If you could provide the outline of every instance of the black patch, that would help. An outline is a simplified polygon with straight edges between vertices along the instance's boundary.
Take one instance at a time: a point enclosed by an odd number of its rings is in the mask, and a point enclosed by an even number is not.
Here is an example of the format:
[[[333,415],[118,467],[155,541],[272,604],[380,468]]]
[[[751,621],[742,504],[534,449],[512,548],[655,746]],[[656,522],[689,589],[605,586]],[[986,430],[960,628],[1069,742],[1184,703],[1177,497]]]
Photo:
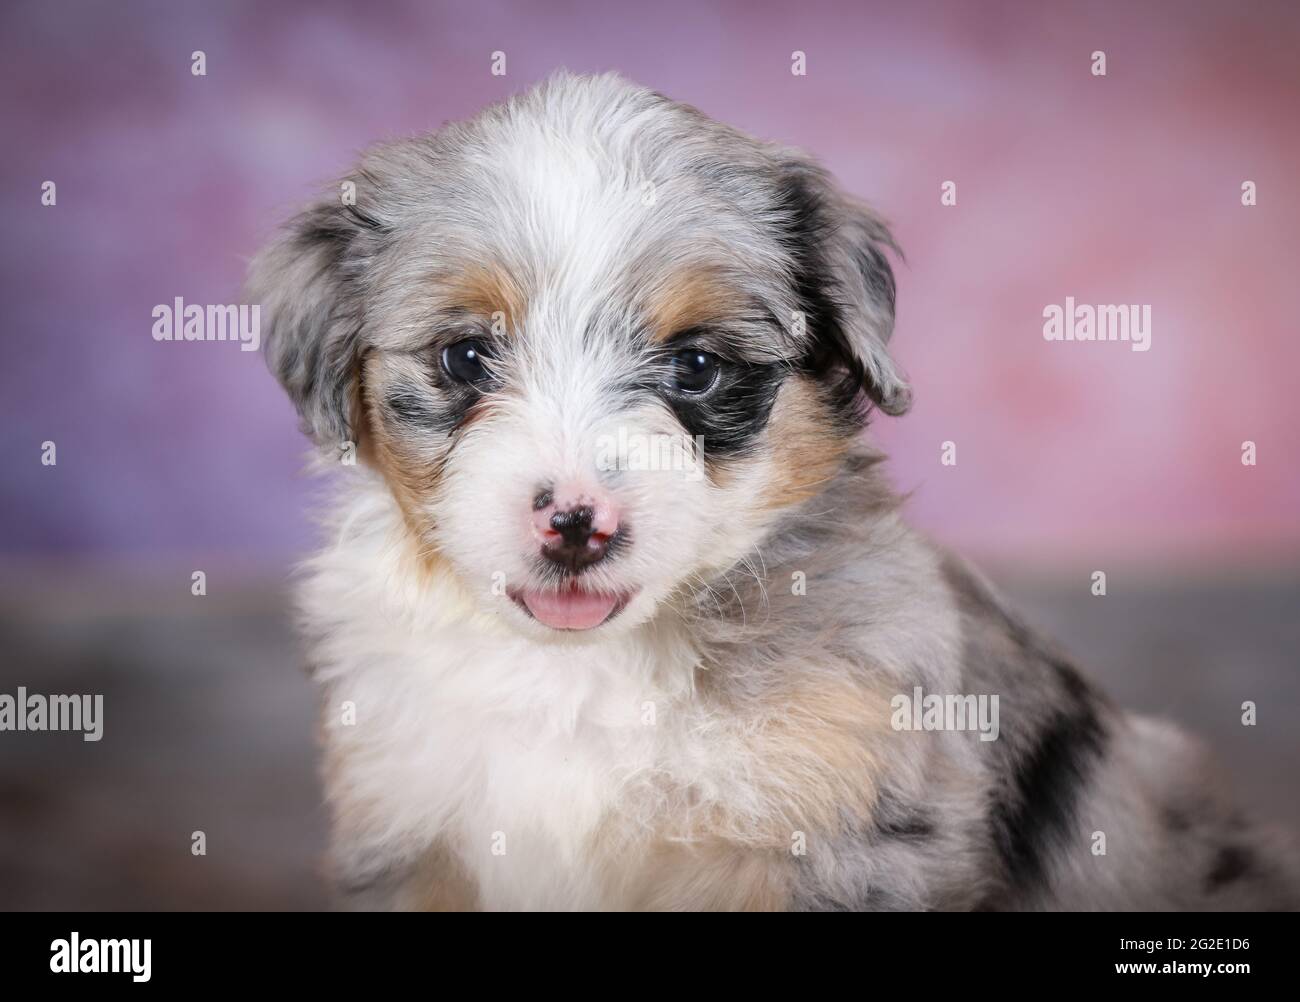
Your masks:
[[[862,400],[864,390],[874,400],[878,395],[844,329],[843,312],[847,307],[836,299],[840,281],[821,250],[836,225],[828,216],[816,178],[805,166],[794,164],[783,175],[778,187],[778,207],[786,218],[776,237],[795,262],[794,291],[812,339],[811,347],[800,363],[802,370],[822,380],[834,409],[853,428],[864,424],[868,411]],[[895,283],[889,263],[878,248],[868,243],[859,250],[858,266],[869,293],[894,311]]]
[[[822,198],[805,169],[795,166],[783,175],[778,186],[778,208],[785,217],[776,237],[794,261],[794,294],[812,340],[812,346],[800,363],[803,370],[826,380],[839,413],[856,416],[859,412],[858,400],[866,380],[866,372],[851,349],[842,326],[841,307],[831,296],[836,283],[833,270],[824,259],[821,248],[829,233]]]
[[[789,365],[739,356],[743,346],[734,339],[734,333],[706,327],[697,327],[677,332],[667,343],[649,344],[649,330],[639,332],[646,345],[646,363],[639,371],[629,374],[613,391],[620,395],[659,399],[666,403],[688,436],[703,438],[703,455],[694,457],[706,463],[748,455],[766,427],[782,383],[791,370]],[[720,365],[715,383],[707,390],[691,393],[673,387],[672,357],[689,346],[717,356]]]
[[[1009,782],[995,797],[991,812],[996,845],[1006,867],[1009,880],[1018,887],[1041,884],[1046,876],[1046,858],[1061,844],[1073,838],[1077,803],[1094,765],[1104,749],[1105,727],[1087,694],[1081,690],[1082,680],[1066,665],[1054,664],[1069,698],[1027,742],[1018,740]]]
[[[928,812],[921,808],[901,802],[891,794],[884,792],[878,800],[872,818],[877,835],[885,839],[909,841],[923,841],[933,836],[935,831],[933,820]]]
[[[484,395],[472,387],[445,379],[436,391],[415,386],[398,385],[390,388],[384,398],[385,410],[390,417],[413,429],[449,435],[457,431],[466,419],[474,406]]]
[[[385,404],[389,413],[401,422],[424,427],[433,426],[443,418],[442,412],[433,406],[426,395],[417,390],[398,388],[390,391],[385,398]]]
[[[296,233],[296,240],[302,247],[313,249],[328,248],[333,258],[331,264],[335,266],[357,236],[357,228],[332,211],[328,213],[315,213],[306,220],[303,227]]]
[[[1255,857],[1249,849],[1234,845],[1225,845],[1219,849],[1205,880],[1205,888],[1207,892],[1214,892],[1250,873],[1255,867]]]
[[[664,398],[689,436],[703,436],[704,460],[733,458],[749,452],[766,426],[786,371],[781,365],[731,361],[724,361],[717,383],[711,390],[698,394],[664,391]]]
[[[1077,803],[1098,759],[1104,754],[1107,736],[1104,718],[1108,703],[1070,663],[1003,607],[994,595],[958,561],[950,557],[944,560],[943,573],[961,609],[969,646],[966,653],[968,685],[983,687],[1000,683],[1025,692],[1028,707],[1044,705],[1042,718],[1027,718],[1017,712],[1010,695],[1003,699],[1001,738],[989,749],[1000,779],[990,798],[989,817],[994,846],[1003,864],[1008,889],[1015,897],[1045,882],[1048,858],[1062,845],[1080,839],[1075,827]],[[986,908],[1002,908],[1001,898],[986,902]]]
[[[349,215],[356,223],[365,228],[381,234],[391,233],[391,228],[382,223],[377,219],[355,205],[348,205],[344,207]]]

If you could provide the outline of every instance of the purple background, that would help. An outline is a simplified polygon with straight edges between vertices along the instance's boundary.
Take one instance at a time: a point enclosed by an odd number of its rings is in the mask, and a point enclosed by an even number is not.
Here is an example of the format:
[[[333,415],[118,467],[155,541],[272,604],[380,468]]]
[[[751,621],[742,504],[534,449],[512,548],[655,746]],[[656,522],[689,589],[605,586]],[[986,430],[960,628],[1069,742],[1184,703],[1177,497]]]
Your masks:
[[[0,553],[13,567],[49,559],[135,569],[226,561],[272,571],[309,545],[309,483],[300,472],[305,441],[261,358],[232,344],[156,344],[149,335],[155,303],[236,303],[244,264],[276,223],[374,140],[431,129],[526,87],[555,69],[617,70],[754,134],[807,148],[891,219],[909,262],[901,267],[896,352],[917,390],[912,414],[877,424],[917,523],[965,551],[1035,565],[1289,563],[1300,551],[1296,308],[1300,157],[1300,9],[1294,4],[1167,3],[699,4],[667,0],[642,7],[595,3],[356,4],[6,3],[0,18],[4,155],[3,334],[4,464]],[[1121,344],[1056,344],[1043,341],[1041,309],[1070,295],[1085,303],[1151,303],[1154,346],[1143,355]],[[958,467],[939,465],[940,442],[957,442]],[[1240,465],[1242,440],[1258,442],[1259,466]],[[958,206],[939,205],[942,181],[958,182]],[[57,181],[58,206],[40,206],[40,183]],[[1108,76],[1089,74],[1092,50],[1107,51]],[[58,467],[39,464],[42,441],[58,443]],[[1259,184],[1258,206],[1239,204],[1244,179]],[[192,50],[207,52],[207,77],[190,75]],[[807,52],[807,77],[791,76],[792,50]],[[492,51],[507,53],[507,76],[489,74]]]

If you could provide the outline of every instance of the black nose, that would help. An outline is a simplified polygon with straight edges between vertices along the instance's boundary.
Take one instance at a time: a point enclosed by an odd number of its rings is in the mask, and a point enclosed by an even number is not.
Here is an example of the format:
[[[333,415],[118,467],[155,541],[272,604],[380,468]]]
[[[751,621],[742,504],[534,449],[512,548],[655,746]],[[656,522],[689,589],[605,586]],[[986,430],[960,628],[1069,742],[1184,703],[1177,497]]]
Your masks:
[[[565,511],[558,511],[551,516],[549,523],[551,529],[559,535],[559,539],[546,543],[542,549],[543,556],[574,573],[605,558],[609,547],[609,537],[592,531],[594,512],[590,506],[581,506]]]

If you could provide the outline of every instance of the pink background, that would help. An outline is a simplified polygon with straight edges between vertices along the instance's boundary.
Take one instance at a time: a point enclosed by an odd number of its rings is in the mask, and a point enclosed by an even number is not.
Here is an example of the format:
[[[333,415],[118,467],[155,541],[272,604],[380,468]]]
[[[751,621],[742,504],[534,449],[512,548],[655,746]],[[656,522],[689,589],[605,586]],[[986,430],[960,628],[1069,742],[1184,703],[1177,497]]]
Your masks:
[[[305,441],[261,358],[229,344],[155,344],[149,311],[179,295],[193,303],[236,303],[244,262],[277,221],[374,140],[436,128],[529,85],[557,68],[618,71],[757,135],[807,148],[891,219],[908,260],[900,267],[896,352],[917,391],[913,413],[876,424],[918,524],[973,555],[1050,568],[1124,560],[1158,568],[1292,562],[1300,551],[1296,308],[1300,157],[1300,7],[1283,3],[730,3],[711,5],[665,0],[648,5],[513,2],[364,4],[6,3],[0,17],[5,134],[2,296],[4,426],[0,553],[14,563],[53,558],[136,569],[206,560],[277,569],[309,544],[309,483],[299,472]],[[1152,305],[1153,348],[1044,342],[1041,311],[1069,295],[1081,302]],[[1259,466],[1241,466],[1242,440],[1258,442]],[[58,206],[40,206],[40,183],[57,181]],[[942,181],[958,182],[958,206],[940,206]],[[58,467],[39,464],[42,441],[58,443]],[[939,465],[942,441],[957,442],[958,466]],[[1092,50],[1107,52],[1108,76],[1090,75]],[[192,50],[207,52],[207,77],[190,75]],[[1240,184],[1257,182],[1259,205],[1241,206]],[[807,52],[807,77],[789,72],[794,49]],[[489,74],[493,51],[507,53],[506,77]]]

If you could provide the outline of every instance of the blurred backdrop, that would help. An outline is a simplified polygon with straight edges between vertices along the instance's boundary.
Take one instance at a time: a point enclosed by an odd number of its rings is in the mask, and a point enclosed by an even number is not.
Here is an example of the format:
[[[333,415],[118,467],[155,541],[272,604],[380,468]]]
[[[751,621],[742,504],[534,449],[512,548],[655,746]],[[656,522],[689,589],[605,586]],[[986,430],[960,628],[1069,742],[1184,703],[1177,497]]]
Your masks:
[[[1297,827],[1300,736],[1291,722],[1300,703],[1300,498],[1297,285],[1300,6],[1282,2],[967,3],[489,3],[7,3],[0,12],[5,240],[0,245],[4,465],[0,499],[0,691],[104,692],[105,739],[0,733],[0,907],[314,907],[326,901],[316,873],[324,822],[313,773],[312,700],[287,622],[285,578],[312,543],[304,439],[260,356],[227,343],[156,343],[150,335],[155,304],[237,302],[245,262],[276,224],[377,140],[430,130],[528,86],[555,70],[618,71],[753,134],[806,148],[891,221],[902,248],[895,352],[916,388],[912,413],[874,425],[917,525],[981,562],[1012,597],[1122,700],[1178,719],[1212,740],[1253,808]],[[1069,297],[1090,304],[1150,304],[1152,348],[1044,341],[1043,308]],[[1259,725],[1242,728],[1240,704],[1258,701]],[[191,831],[208,833],[208,856],[190,855]],[[1090,595],[1092,571],[1107,571],[1108,595]],[[192,571],[208,574],[208,596],[190,595]],[[957,465],[940,464],[942,443],[956,443]],[[1255,182],[1258,205],[1242,205],[1243,182]],[[56,443],[57,466],[41,464],[44,442]],[[1242,465],[1244,441],[1256,443],[1257,465]],[[956,205],[940,204],[946,181],[956,182]],[[1106,76],[1092,74],[1093,52],[1105,52]],[[56,205],[42,205],[44,182],[56,183]],[[206,75],[191,74],[193,52],[204,52]],[[805,53],[806,75],[791,74],[794,52]]]

